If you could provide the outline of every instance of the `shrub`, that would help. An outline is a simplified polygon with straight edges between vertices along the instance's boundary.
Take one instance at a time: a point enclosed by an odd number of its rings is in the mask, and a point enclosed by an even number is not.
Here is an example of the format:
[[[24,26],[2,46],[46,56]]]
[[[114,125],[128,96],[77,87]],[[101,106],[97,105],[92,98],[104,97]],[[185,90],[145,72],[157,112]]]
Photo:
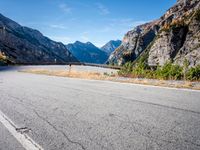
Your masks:
[[[179,80],[183,78],[183,68],[178,65],[172,65],[170,72],[170,78],[174,80]]]
[[[122,68],[118,73],[120,75],[127,75],[131,73],[133,69],[133,63],[132,62],[128,62],[124,64]]]
[[[145,77],[146,73],[146,67],[144,63],[143,64],[141,63],[137,64],[136,64],[133,69],[132,72],[133,75],[137,77],[141,77],[141,78]]]
[[[190,68],[187,72],[186,77],[186,79],[191,80],[200,80],[200,65],[198,65],[198,66]]]
[[[175,65],[170,62],[168,62],[163,65],[165,66],[159,67],[158,68],[156,71],[156,77],[160,79],[168,80],[169,79],[174,80],[178,80],[182,79],[183,75],[183,68],[178,65]]]
[[[141,56],[139,59],[138,59],[136,64],[134,66],[132,72],[133,76],[142,78],[146,77],[146,73],[149,67],[147,63],[147,60],[146,55]]]
[[[128,76],[142,78],[165,79],[163,80],[179,80],[183,79],[200,81],[200,65],[193,67],[189,69],[189,63],[186,59],[184,62],[184,64],[182,68],[181,66],[171,63],[173,62],[168,62],[163,65],[165,66],[160,66],[155,69],[157,70],[151,70],[149,66],[147,65],[146,60],[146,59],[141,57],[135,65],[131,62],[126,63],[123,67],[118,73],[120,75],[124,76]]]

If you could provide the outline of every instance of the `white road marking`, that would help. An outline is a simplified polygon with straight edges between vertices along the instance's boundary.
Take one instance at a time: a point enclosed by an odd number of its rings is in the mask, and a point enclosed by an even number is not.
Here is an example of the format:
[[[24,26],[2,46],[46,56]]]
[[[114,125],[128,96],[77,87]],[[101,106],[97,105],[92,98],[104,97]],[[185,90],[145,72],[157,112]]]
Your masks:
[[[136,86],[147,87],[158,88],[162,89],[175,90],[185,91],[194,92],[200,92],[200,90],[195,89],[183,88],[170,87],[164,86],[160,86],[152,85],[144,84],[140,83],[142,84],[137,83],[139,84],[133,83],[129,83],[117,81],[102,80],[88,79],[75,78],[65,77],[53,76],[48,76],[52,78],[52,77],[59,78],[65,78],[69,80],[77,80],[86,81],[84,80],[91,82],[102,82],[116,84],[122,84],[132,86]],[[34,74],[37,75],[38,77],[38,74]]]
[[[35,142],[25,133],[23,133],[17,132],[17,126],[4,114],[1,110],[0,113],[0,121],[7,129],[17,140],[26,150],[42,150],[44,149]]]

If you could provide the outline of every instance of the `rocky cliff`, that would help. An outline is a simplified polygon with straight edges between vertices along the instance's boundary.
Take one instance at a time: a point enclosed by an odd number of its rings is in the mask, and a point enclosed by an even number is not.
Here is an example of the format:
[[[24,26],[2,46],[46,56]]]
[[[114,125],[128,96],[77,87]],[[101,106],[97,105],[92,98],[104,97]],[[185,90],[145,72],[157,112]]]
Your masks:
[[[3,53],[10,62],[18,64],[24,64],[28,63],[33,64],[54,63],[76,62],[77,60],[66,48],[62,43],[55,42],[44,36],[38,31],[30,28],[24,27],[0,14],[0,52]]]
[[[110,56],[108,62],[111,64],[116,64],[121,65],[129,61],[135,61],[139,59],[144,53],[147,54],[147,62],[149,66],[153,66],[162,65],[168,61],[182,65],[185,60],[188,60],[191,66],[194,66],[200,64],[200,0],[178,0],[176,4],[165,13],[160,19],[138,26],[133,30],[128,32],[125,36],[122,43]]]
[[[94,63],[101,64],[105,63],[108,58],[108,57],[107,53],[103,51],[90,42],[84,43],[77,41],[75,43],[66,45],[66,48],[69,49],[70,52],[81,62],[90,63]]]

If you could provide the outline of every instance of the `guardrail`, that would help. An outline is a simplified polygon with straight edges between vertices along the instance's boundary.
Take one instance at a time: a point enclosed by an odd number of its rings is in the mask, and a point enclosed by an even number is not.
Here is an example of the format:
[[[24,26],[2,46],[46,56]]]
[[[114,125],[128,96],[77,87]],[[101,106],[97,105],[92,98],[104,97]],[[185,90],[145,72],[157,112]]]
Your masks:
[[[123,67],[119,66],[114,66],[102,64],[85,63],[79,62],[68,62],[62,63],[64,62],[58,63],[49,62],[46,62],[42,63],[19,63],[15,65],[78,65],[87,66],[91,66],[105,68],[115,69],[119,70]]]
[[[101,64],[96,64],[88,63],[84,63],[85,66],[92,66],[105,68],[118,69],[119,70],[123,68],[120,66],[114,66]]]

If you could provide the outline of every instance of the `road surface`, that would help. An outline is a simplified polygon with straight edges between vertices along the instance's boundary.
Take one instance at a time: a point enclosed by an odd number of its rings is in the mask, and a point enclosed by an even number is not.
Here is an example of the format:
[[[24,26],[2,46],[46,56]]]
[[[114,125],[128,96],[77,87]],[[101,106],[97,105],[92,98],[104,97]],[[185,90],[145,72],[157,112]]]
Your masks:
[[[63,150],[118,150],[167,149],[174,150],[178,149],[183,150],[183,149],[194,150],[200,149],[200,92],[192,90],[163,88],[159,87],[101,81],[77,79],[40,75],[18,72],[21,69],[26,69],[31,67],[13,67],[7,68],[0,68],[0,150],[22,150],[26,149]],[[90,66],[89,70],[98,69]],[[102,72],[111,70],[102,70]]]

